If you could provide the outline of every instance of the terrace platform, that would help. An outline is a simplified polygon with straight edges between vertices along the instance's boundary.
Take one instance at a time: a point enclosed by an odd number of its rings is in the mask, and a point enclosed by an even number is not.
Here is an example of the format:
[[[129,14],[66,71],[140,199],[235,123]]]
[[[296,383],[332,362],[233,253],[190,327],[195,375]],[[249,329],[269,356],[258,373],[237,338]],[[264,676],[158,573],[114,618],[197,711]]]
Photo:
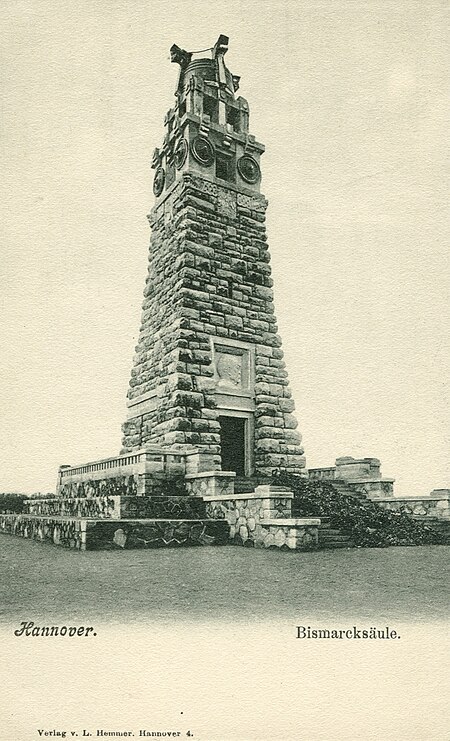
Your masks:
[[[92,519],[56,516],[56,517],[27,514],[1,514],[0,519],[0,532],[77,550],[140,549],[213,545],[225,545],[229,540],[229,526],[224,520],[198,519],[187,520],[167,519]]]

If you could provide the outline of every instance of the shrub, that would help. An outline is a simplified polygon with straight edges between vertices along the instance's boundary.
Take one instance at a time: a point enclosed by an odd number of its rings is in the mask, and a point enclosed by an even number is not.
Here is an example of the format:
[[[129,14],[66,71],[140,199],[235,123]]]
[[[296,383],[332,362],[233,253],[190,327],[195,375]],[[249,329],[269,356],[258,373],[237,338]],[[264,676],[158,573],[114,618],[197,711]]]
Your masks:
[[[13,493],[0,493],[0,513],[19,513],[23,511],[23,501],[27,499],[27,495],[23,494]]]
[[[430,525],[415,520],[405,512],[393,512],[384,509],[375,502],[340,493],[331,482],[311,481],[298,475],[281,471],[273,473],[273,483],[288,487],[293,491],[292,510],[293,517],[304,517],[313,516],[329,518],[331,527],[339,529],[349,534],[356,545],[366,547],[386,547],[392,545],[410,545],[443,544],[444,537]]]

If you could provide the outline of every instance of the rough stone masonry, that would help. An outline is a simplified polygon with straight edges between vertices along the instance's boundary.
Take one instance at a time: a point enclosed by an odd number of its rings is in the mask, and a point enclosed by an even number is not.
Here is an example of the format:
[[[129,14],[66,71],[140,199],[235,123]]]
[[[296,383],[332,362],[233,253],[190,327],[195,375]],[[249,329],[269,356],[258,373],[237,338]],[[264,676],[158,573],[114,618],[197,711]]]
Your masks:
[[[260,158],[265,148],[248,132],[249,112],[247,101],[236,94],[240,78],[231,74],[223,61],[229,39],[221,35],[207,57],[198,58],[174,45],[171,50],[172,60],[180,65],[175,106],[166,113],[163,146],[153,154],[155,204],[149,217],[152,230],[141,326],[128,393],[128,418],[123,427],[123,453],[136,450],[150,443],[166,446],[193,446],[211,454],[214,469],[234,470],[244,476],[268,477],[275,468],[299,473],[304,469],[305,461],[279,335],[274,310],[270,259],[265,228],[266,200],[260,192]]]

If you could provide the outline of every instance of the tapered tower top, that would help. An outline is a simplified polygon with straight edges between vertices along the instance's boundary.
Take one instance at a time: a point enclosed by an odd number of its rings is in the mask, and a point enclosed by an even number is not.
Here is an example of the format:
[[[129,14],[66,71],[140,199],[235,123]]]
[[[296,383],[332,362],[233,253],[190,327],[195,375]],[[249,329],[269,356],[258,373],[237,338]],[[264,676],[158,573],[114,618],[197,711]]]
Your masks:
[[[181,66],[175,93],[176,103],[166,114],[165,121],[166,132],[162,147],[154,150],[152,166],[155,170],[154,191],[158,203],[165,198],[173,184],[187,171],[214,181],[224,181],[240,189],[259,192],[261,176],[259,160],[264,148],[249,132],[249,107],[247,101],[241,96],[236,97],[240,78],[230,72],[225,63],[224,56],[228,49],[228,36],[220,35],[214,46],[200,51],[186,51],[175,44],[170,48],[171,60]]]

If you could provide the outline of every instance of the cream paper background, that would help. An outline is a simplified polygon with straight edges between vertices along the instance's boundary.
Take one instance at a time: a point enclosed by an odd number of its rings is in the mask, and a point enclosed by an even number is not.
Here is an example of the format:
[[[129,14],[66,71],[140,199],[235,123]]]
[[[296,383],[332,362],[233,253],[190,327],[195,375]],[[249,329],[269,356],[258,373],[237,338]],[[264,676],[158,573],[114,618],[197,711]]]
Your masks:
[[[94,643],[7,639],[10,670],[3,677],[4,702],[1,713],[7,715],[0,732],[2,741],[36,741],[38,728],[77,730],[87,729],[95,735],[97,729],[115,731],[133,730],[138,738],[139,729],[170,730],[191,731],[197,741],[442,741],[448,738],[448,633],[443,626],[398,626],[402,640],[375,646],[368,643],[296,641],[294,624],[219,624],[149,625],[138,628],[100,626]]]
[[[446,320],[448,261],[448,183],[444,146],[449,126],[446,88],[448,9],[447,2],[254,2],[82,2],[27,0],[2,4],[2,274],[2,490],[51,491],[58,466],[117,453],[146,267],[148,231],[145,215],[152,204],[150,157],[162,138],[164,114],[171,104],[177,71],[167,58],[171,43],[197,50],[214,43],[220,32],[231,36],[227,64],[242,77],[240,93],[250,101],[251,131],[266,144],[262,189],[269,199],[268,230],[274,276],[277,313],[309,465],[330,465],[338,454],[375,455],[382,459],[384,474],[396,476],[399,494],[423,494],[448,483],[448,333]],[[287,739],[440,740],[448,737],[444,626],[405,626],[396,644],[296,642],[294,624],[265,624],[260,614],[253,624],[154,624],[143,626],[99,626],[97,639],[84,643],[14,639],[9,625],[2,629],[2,741],[35,741],[37,728],[190,730],[199,741]]]

